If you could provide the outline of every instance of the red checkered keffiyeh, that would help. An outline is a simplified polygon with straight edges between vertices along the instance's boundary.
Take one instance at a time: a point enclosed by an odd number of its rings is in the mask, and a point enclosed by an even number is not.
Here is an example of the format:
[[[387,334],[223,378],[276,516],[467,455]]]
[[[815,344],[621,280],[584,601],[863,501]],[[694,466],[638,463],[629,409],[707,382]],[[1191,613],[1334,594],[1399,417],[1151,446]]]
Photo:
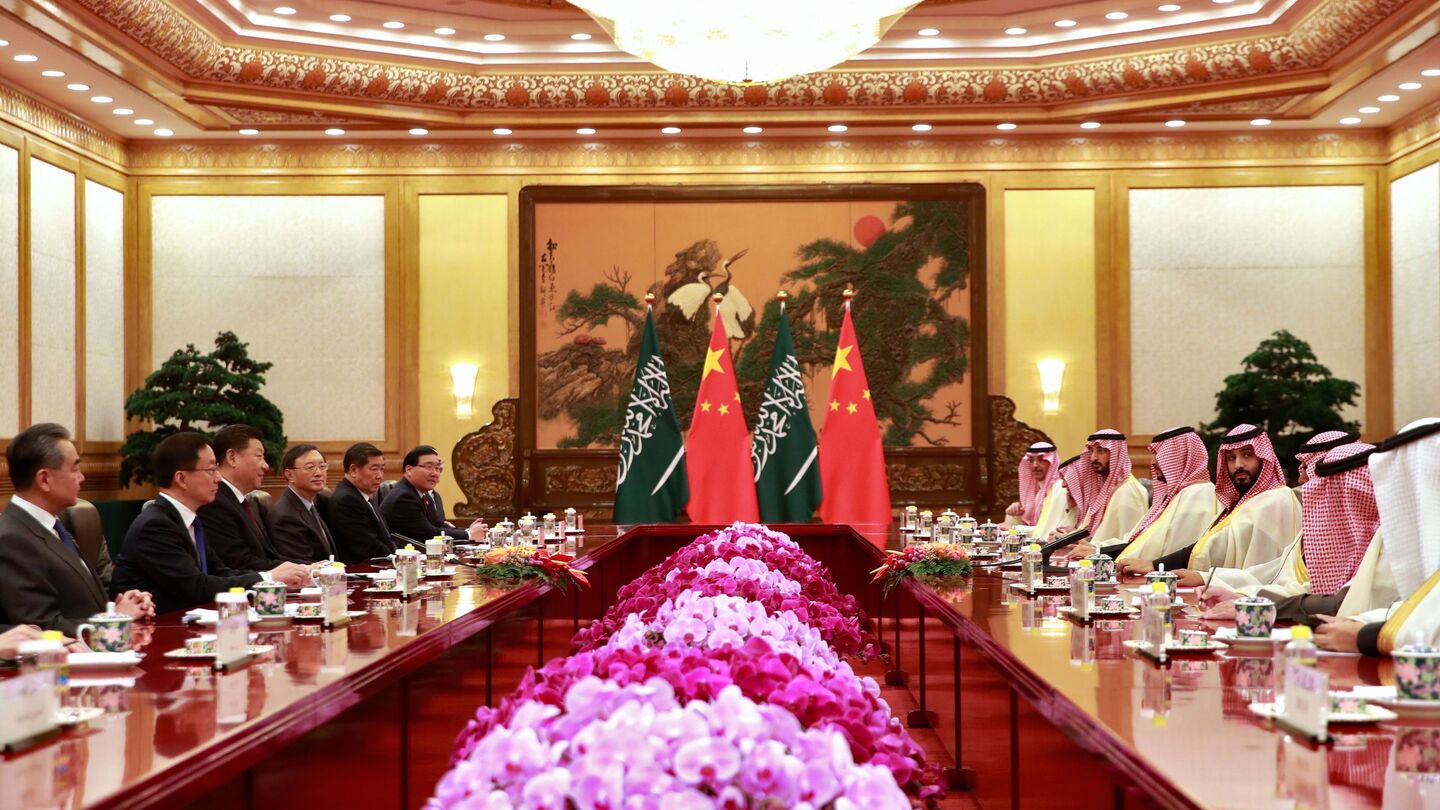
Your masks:
[[[1367,463],[1373,444],[1351,443],[1330,450],[1302,488],[1302,547],[1313,593],[1335,594],[1353,577],[1379,525],[1379,515],[1374,488]]]
[[[1132,530],[1130,537],[1138,537],[1157,520],[1174,497],[1183,489],[1192,484],[1209,482],[1208,452],[1193,426],[1172,429],[1156,435],[1149,446],[1154,458],[1151,464],[1151,507],[1139,524]]]
[[[1217,453],[1215,477],[1216,495],[1224,508],[1215,522],[1222,520],[1246,501],[1267,490],[1286,486],[1285,477],[1270,440],[1261,428],[1247,424],[1241,424],[1231,429],[1222,440]],[[1254,482],[1242,497],[1231,480],[1225,461],[1225,451],[1241,449],[1248,446],[1262,462],[1261,469]]]
[[[1076,515],[1084,516],[1085,506],[1088,502],[1085,497],[1083,467],[1083,454],[1069,458],[1061,463],[1059,473],[1070,498],[1075,504]]]
[[[1359,434],[1339,431],[1324,431],[1307,440],[1296,453],[1295,457],[1307,478],[1314,476],[1314,468],[1323,458],[1327,452],[1337,447],[1359,441]]]
[[[1058,456],[1055,446],[1047,442],[1037,442],[1032,444],[1019,463],[1019,492],[1022,522],[1029,526],[1034,526],[1038,520],[1044,500],[1050,489],[1059,476]],[[1043,481],[1036,481],[1031,466],[1032,460],[1037,457],[1041,457],[1050,462],[1047,473]]]
[[[1076,527],[1094,530],[1101,525],[1109,501],[1119,487],[1132,475],[1132,465],[1124,435],[1110,428],[1093,433],[1087,438],[1086,449],[1081,462],[1083,480],[1086,494],[1085,514]],[[1097,448],[1109,449],[1110,454],[1108,475],[1102,478],[1094,472],[1090,462],[1091,451]]]

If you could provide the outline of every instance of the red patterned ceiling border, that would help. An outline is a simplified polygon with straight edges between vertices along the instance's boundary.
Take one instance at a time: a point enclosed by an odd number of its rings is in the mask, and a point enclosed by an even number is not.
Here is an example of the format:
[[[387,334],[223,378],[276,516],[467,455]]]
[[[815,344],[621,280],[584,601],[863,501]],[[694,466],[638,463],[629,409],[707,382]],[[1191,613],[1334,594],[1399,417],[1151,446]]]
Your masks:
[[[1327,0],[1287,33],[1148,53],[1043,66],[1011,66],[926,70],[835,70],[811,74],[764,86],[738,87],[665,73],[569,73],[534,75],[481,74],[267,50],[226,44],[163,0],[76,0],[81,5],[193,80],[228,85],[460,110],[628,109],[905,108],[1055,104],[1152,92],[1200,89],[1212,84],[1244,82],[1319,69],[1402,7],[1421,0]]]

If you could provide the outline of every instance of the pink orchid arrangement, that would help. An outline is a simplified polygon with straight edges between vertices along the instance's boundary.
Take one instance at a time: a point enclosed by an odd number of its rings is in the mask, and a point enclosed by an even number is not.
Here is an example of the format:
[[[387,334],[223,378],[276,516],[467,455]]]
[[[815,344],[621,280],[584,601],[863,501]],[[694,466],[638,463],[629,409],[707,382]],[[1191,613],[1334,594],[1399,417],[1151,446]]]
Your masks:
[[[738,524],[701,537],[621,590],[618,604],[574,639],[574,652],[527,672],[519,687],[496,707],[482,707],[457,739],[450,766],[427,808],[769,808],[905,808],[940,797],[939,774],[885,703],[873,678],[857,676],[842,656],[873,652],[874,641],[853,598],[839,594],[825,569],[785,536],[762,526]]]

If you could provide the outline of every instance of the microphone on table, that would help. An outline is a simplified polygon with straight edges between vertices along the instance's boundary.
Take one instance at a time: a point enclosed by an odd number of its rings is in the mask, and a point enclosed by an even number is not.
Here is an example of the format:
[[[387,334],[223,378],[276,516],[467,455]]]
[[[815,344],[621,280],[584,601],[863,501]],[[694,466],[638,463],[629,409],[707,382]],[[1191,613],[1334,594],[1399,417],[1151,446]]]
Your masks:
[[[1087,539],[1092,533],[1087,529],[1080,529],[1048,542],[1041,547],[1042,561],[1045,573],[1068,573],[1068,569],[1050,565],[1049,561],[1052,554],[1056,551],[1071,544]],[[1021,563],[1021,558],[1017,557],[1012,559],[976,564],[982,567],[1001,566]]]

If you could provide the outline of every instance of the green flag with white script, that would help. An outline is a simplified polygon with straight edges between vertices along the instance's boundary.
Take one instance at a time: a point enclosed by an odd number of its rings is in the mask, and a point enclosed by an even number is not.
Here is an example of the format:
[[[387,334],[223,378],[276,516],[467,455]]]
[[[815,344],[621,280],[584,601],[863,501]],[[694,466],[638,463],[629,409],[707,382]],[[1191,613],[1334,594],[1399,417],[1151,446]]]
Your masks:
[[[620,455],[614,509],[614,522],[618,524],[672,522],[688,501],[689,495],[684,458],[685,449],[651,312],[647,311],[635,376],[620,438]]]
[[[795,352],[787,317],[782,303],[777,334],[768,378],[753,434],[752,453],[762,522],[804,522],[810,520],[822,497],[816,436],[810,420],[801,370]]]

